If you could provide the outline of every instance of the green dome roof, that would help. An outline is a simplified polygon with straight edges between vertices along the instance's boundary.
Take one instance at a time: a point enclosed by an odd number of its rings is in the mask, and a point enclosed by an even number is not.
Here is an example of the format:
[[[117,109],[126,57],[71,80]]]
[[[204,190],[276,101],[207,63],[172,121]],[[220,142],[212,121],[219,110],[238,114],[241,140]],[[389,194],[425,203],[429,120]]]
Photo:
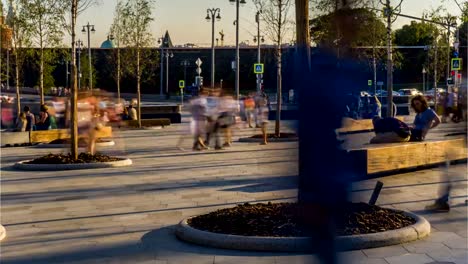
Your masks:
[[[112,40],[108,39],[101,44],[101,48],[106,49],[116,48],[115,47],[115,46]]]

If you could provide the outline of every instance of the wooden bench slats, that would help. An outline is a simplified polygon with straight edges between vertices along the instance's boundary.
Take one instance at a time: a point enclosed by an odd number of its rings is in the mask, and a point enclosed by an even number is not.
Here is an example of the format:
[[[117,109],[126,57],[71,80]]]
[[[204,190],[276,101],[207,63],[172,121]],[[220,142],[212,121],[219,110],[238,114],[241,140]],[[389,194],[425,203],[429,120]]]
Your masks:
[[[466,139],[462,138],[449,139],[433,141],[386,144],[382,146],[376,145],[371,148],[350,150],[350,154],[354,159],[358,169],[368,175],[386,172],[395,171],[402,169],[406,169],[443,163],[448,159],[451,161],[463,160],[467,160],[467,144]]]

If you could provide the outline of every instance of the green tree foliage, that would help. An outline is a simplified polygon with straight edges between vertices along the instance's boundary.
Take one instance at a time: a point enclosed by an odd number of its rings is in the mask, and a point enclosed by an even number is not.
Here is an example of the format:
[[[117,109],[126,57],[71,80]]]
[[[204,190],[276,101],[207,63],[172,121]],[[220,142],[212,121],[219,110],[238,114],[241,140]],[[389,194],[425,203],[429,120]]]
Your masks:
[[[9,11],[6,23],[11,30],[12,34],[12,49],[15,67],[15,79],[16,95],[17,97],[16,101],[17,113],[21,113],[20,97],[21,75],[22,69],[28,49],[25,48],[32,46],[29,38],[30,36],[30,28],[27,23],[28,15],[27,11],[24,7],[22,0],[9,0]]]
[[[154,20],[152,16],[152,5],[156,2],[153,0],[127,0],[122,6],[120,11],[122,24],[121,32],[122,34],[122,44],[129,48],[127,54],[131,56],[132,59],[125,60],[127,73],[135,76],[137,80],[138,111],[138,119],[139,125],[141,128],[141,98],[140,87],[143,73],[146,65],[147,65],[143,59],[142,48],[150,46],[154,40],[151,34],[150,27],[152,21]]]
[[[368,0],[310,0],[310,5],[313,10],[320,11],[316,13],[318,13],[327,14],[341,9],[358,8],[362,8],[368,6],[368,5],[370,1]],[[370,0],[373,1],[375,0]]]
[[[41,103],[44,103],[44,91],[45,57],[44,51],[46,48],[57,47],[61,42],[64,34],[63,30],[65,23],[65,12],[69,2],[61,0],[22,0],[22,3],[28,14],[28,25],[31,30],[31,39],[36,46],[40,48],[39,71],[40,78],[39,83],[41,95]]]
[[[377,17],[375,13],[363,8],[358,8],[356,9],[341,9],[335,12],[329,14],[323,15],[311,20],[311,37],[314,42],[320,46],[334,47],[338,44],[344,45],[348,45],[352,47],[379,45],[383,45],[385,43],[386,35],[386,28],[381,19]]]

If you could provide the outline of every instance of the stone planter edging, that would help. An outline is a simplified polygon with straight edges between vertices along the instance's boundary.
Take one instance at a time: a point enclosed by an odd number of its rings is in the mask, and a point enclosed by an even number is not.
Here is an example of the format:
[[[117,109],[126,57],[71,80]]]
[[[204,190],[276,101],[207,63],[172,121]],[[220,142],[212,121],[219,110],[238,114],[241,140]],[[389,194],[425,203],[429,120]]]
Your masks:
[[[32,160],[28,160],[17,162],[13,167],[18,170],[35,171],[45,171],[68,170],[76,170],[89,169],[104,168],[119,167],[128,166],[132,165],[132,159],[124,158],[121,160],[109,162],[91,163],[64,164],[28,164],[28,162]]]
[[[228,249],[257,251],[308,252],[313,246],[313,241],[307,237],[268,237],[244,236],[215,233],[196,229],[188,225],[188,217],[180,222],[176,229],[176,235],[179,239],[199,245]],[[416,220],[416,224],[399,229],[376,233],[344,236],[340,236],[336,238],[338,249],[343,251],[388,246],[417,240],[429,235],[431,228],[429,223],[425,218],[409,212],[403,212]]]

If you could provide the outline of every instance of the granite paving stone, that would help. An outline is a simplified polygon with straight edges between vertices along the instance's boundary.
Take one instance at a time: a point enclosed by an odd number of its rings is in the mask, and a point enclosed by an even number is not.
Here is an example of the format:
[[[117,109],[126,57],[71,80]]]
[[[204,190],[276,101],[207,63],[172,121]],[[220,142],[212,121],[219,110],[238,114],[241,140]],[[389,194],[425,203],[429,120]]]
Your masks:
[[[101,150],[106,154],[128,156],[135,162],[132,167],[75,171],[33,172],[20,172],[9,169],[15,162],[62,150],[48,150],[30,147],[3,148],[0,154],[2,171],[0,179],[1,189],[0,220],[7,230],[7,239],[1,242],[1,253],[0,260],[1,264],[38,263],[154,263],[158,264],[237,263],[308,264],[318,263],[316,255],[304,253],[248,252],[209,248],[182,242],[175,237],[174,228],[181,219],[246,202],[269,202],[296,201],[298,178],[298,142],[272,143],[263,147],[255,143],[240,143],[236,141],[239,136],[252,135],[254,130],[234,130],[234,146],[218,152],[211,150],[200,152],[191,152],[191,138],[184,142],[185,152],[175,147],[181,131],[189,131],[186,117],[183,124],[176,124],[160,130],[129,130],[115,131],[116,146]],[[468,255],[467,242],[466,191],[468,180],[466,164],[449,166],[448,173],[455,179],[451,213],[425,213],[424,207],[433,202],[438,193],[446,168],[434,168],[353,182],[351,196],[354,201],[368,201],[377,180],[384,181],[384,187],[377,203],[386,207],[413,211],[433,222],[432,235],[420,241],[399,245],[339,253],[343,263],[375,264],[452,262],[466,264]],[[295,122],[283,121],[284,131],[291,131]],[[362,137],[370,137],[365,132]]]

